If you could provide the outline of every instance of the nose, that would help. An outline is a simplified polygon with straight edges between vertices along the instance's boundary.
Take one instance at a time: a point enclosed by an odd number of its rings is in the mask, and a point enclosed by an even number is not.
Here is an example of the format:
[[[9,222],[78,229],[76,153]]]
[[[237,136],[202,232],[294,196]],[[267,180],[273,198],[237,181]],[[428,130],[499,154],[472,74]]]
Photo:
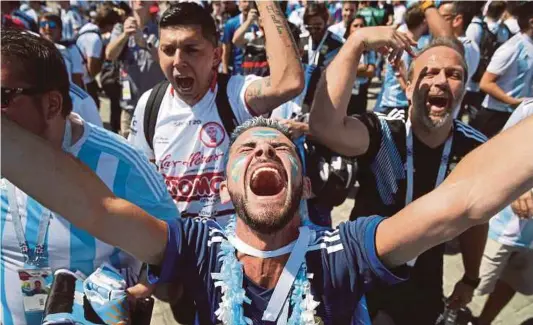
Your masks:
[[[173,65],[175,67],[177,67],[183,64],[184,62],[184,54],[182,50],[181,49],[177,49],[174,54]]]
[[[443,87],[443,86],[447,85],[447,78],[446,74],[445,69],[441,69],[437,76],[435,76],[434,80],[434,84],[437,86]]]
[[[257,145],[254,154],[255,158],[272,159],[274,159],[275,155],[276,155],[275,150],[270,144],[265,142]]]

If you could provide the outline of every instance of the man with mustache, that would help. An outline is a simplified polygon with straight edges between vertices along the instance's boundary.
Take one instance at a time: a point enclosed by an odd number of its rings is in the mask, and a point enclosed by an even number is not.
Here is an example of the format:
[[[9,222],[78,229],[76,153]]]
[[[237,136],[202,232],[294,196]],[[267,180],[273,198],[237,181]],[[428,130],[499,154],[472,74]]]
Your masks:
[[[327,69],[318,87],[310,118],[311,132],[316,138],[335,152],[358,158],[360,189],[357,194],[355,207],[352,212],[351,219],[372,215],[392,216],[414,200],[435,189],[464,156],[487,140],[481,133],[453,118],[464,95],[468,72],[461,43],[453,38],[437,37],[413,60],[408,73],[407,97],[409,104],[409,118],[406,123],[402,120],[370,113],[353,117],[347,116],[346,109],[360,56],[364,48],[358,40],[370,33],[385,33],[391,31],[380,28],[364,29],[350,37],[339,54]],[[380,309],[393,318],[396,324],[433,324],[444,309],[442,285],[444,245],[438,245],[411,262],[412,272],[410,280],[397,286],[371,292],[368,302],[371,313],[376,314]],[[449,300],[453,309],[468,304],[479,281],[478,271],[487,234],[486,224],[471,228],[459,236],[465,269],[465,275],[456,285],[453,293]]]
[[[148,279],[163,282],[178,279],[194,289],[199,324],[269,324],[286,321],[290,324],[350,324],[354,311],[364,292],[379,282],[395,283],[403,279],[403,268],[397,268],[426,250],[450,239],[471,227],[487,221],[489,217],[533,186],[533,148],[524,140],[533,136],[533,118],[501,134],[466,157],[454,170],[438,189],[418,200],[390,218],[375,216],[344,223],[334,230],[302,225],[297,208],[301,198],[305,198],[309,192],[309,181],[304,176],[296,147],[289,137],[288,130],[276,122],[259,117],[248,121],[233,134],[226,171],[228,177],[221,187],[222,197],[233,201],[237,213],[226,226],[207,219],[177,219],[168,223],[155,219],[138,207],[117,197],[84,166],[68,155],[45,144],[43,140],[24,131],[6,118],[2,118],[2,175],[26,192],[76,225],[108,243],[119,247],[151,265]],[[51,182],[56,185],[53,192],[48,189]],[[506,160],[497,160],[502,154]]]

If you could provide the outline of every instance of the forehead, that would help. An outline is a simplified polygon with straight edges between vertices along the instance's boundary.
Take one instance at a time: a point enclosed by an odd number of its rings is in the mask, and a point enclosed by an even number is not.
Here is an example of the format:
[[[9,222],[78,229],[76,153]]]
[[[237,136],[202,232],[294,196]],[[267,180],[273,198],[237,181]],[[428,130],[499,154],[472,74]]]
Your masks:
[[[415,70],[419,70],[426,66],[429,68],[435,68],[456,67],[462,69],[462,64],[461,66],[462,59],[460,54],[456,51],[448,47],[444,46],[438,46],[428,50],[423,53],[414,61],[415,65]]]
[[[441,15],[446,14],[451,14],[453,11],[453,4],[449,3],[445,3],[447,4],[441,4],[443,5],[439,6],[438,10]]]
[[[345,9],[355,9],[356,5],[354,2],[344,2],[343,7]]]
[[[287,138],[284,134],[277,130],[272,128],[264,127],[256,127],[248,130],[241,134],[235,141],[233,146],[236,147],[243,145],[243,144],[252,142],[258,144],[264,142],[273,142],[284,143],[294,145],[291,140]]]
[[[162,44],[181,43],[209,43],[209,41],[203,37],[202,29],[200,25],[188,25],[184,26],[167,27],[160,30],[160,41]]]

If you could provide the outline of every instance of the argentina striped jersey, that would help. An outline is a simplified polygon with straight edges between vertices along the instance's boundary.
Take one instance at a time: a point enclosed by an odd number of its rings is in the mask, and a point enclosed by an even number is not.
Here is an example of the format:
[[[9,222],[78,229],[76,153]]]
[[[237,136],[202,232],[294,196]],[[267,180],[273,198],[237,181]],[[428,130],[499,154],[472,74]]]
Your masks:
[[[84,123],[84,132],[80,139],[69,148],[69,152],[94,171],[105,184],[113,191],[116,196],[132,202],[158,218],[168,220],[178,218],[178,212],[166,189],[162,178],[144,156],[133,148],[121,137],[91,124]],[[96,239],[87,233],[75,227],[57,214],[53,213],[45,240],[45,248],[51,269],[66,268],[80,271],[88,275],[104,262],[108,262],[121,270],[130,283],[135,282],[140,264],[125,253]],[[4,325],[41,324],[38,318],[27,323],[25,319],[20,283],[17,270],[27,267],[20,251],[9,207],[7,192],[7,180],[1,179],[0,252],[0,322]],[[34,248],[37,240],[37,231],[43,208],[38,202],[16,188],[17,207],[29,246]],[[54,184],[50,184],[50,190],[54,191]],[[147,238],[131,240],[150,240]]]

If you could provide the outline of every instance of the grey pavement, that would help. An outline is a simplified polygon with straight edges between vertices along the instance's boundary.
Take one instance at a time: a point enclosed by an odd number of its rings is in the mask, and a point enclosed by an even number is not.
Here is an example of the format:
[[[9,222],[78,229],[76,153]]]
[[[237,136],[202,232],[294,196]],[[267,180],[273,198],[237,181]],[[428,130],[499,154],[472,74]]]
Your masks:
[[[518,293],[503,310],[493,323],[493,325],[533,325],[533,296],[525,296]],[[444,262],[444,292],[446,296],[450,295],[456,282],[462,277],[464,271],[460,253],[453,255],[445,255]],[[167,304],[162,302],[156,302],[151,323],[153,325],[177,325]],[[349,219],[350,212],[356,202],[349,198],[340,206],[334,209],[333,214],[334,225]],[[471,309],[474,315],[479,315],[486,299],[486,296],[482,297],[476,296],[468,307]],[[105,124],[109,123],[109,101],[102,97],[100,113]],[[379,88],[374,87],[369,89],[369,100],[367,109],[371,111],[375,103],[375,99]],[[427,325],[425,324],[412,324],[415,325]]]

